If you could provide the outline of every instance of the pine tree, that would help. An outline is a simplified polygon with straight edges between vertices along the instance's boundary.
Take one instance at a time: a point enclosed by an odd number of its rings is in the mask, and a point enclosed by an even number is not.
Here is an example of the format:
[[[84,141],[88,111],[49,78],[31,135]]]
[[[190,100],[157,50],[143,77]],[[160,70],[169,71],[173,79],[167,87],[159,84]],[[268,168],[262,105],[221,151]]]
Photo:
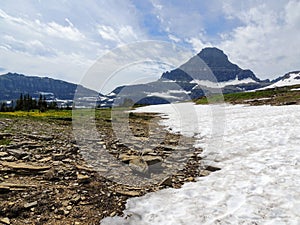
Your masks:
[[[18,110],[23,110],[24,104],[23,94],[21,92],[20,97],[16,102],[16,106],[15,109]]]
[[[0,112],[5,112],[6,110],[6,103],[4,102],[2,102],[0,108]]]
[[[38,108],[41,112],[43,97],[42,99],[42,95],[40,94],[38,102]]]

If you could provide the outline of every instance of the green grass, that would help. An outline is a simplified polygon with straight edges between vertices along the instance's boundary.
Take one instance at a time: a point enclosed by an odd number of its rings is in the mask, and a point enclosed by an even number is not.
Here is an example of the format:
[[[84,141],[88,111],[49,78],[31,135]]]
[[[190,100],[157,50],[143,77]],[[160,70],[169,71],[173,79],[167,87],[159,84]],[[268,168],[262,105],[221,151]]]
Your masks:
[[[71,121],[73,117],[76,118],[78,117],[95,116],[96,119],[109,120],[111,117],[111,109],[77,109],[73,111],[71,110],[51,110],[44,112],[40,112],[37,110],[28,112],[26,111],[4,112],[0,112],[0,118],[10,118],[12,117],[17,118],[38,119],[49,119],[62,120]]]
[[[241,92],[235,93],[225,94],[222,96],[220,95],[210,96],[208,101],[206,97],[202,97],[202,98],[196,100],[196,104],[220,103],[222,102],[237,103],[242,103],[246,101],[247,100],[252,100],[266,98],[271,98],[273,102],[271,103],[281,103],[289,101],[299,101],[300,99],[300,91],[291,91],[291,89],[298,88],[300,87],[300,85],[295,85],[295,86],[276,88],[258,91],[252,92]]]
[[[9,118],[13,117],[15,118],[19,118],[46,119],[55,119],[70,120],[72,117],[72,111],[70,110],[51,110],[44,112],[39,112],[38,110],[34,110],[29,112],[25,111],[4,112],[0,112],[0,117],[5,118]]]
[[[9,145],[11,142],[11,140],[7,139],[3,138],[5,139],[0,139],[0,145]]]
[[[67,117],[71,116],[71,112],[73,111],[67,110],[51,110],[44,112],[40,112],[37,110],[33,110],[35,111],[28,111],[30,112],[24,111],[4,112],[0,112],[1,115],[15,116],[18,117]]]

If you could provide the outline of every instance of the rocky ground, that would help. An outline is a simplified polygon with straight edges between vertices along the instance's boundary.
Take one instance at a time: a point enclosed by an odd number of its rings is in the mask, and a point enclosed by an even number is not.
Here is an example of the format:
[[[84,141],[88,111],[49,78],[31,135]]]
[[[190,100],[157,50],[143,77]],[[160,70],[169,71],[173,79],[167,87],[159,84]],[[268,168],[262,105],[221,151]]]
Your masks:
[[[166,132],[158,123],[159,116],[148,114],[130,114],[129,127],[134,135],[124,143],[114,134],[110,117],[110,110],[105,110],[96,117],[96,123],[99,137],[92,137],[88,140],[75,139],[72,129],[72,122],[68,120],[61,120],[40,118],[0,117],[0,224],[99,224],[101,219],[108,216],[121,215],[128,198],[138,196],[164,188],[169,187],[179,188],[183,183],[194,181],[194,177],[210,175],[209,173],[218,169],[202,165],[199,154],[202,150],[193,148],[193,140]],[[141,144],[151,138],[157,141],[145,149]],[[121,166],[113,163],[111,159],[122,162]],[[120,124],[120,134],[124,131]],[[107,153],[107,159],[103,156],[103,152]],[[88,132],[81,129],[80,133]]]

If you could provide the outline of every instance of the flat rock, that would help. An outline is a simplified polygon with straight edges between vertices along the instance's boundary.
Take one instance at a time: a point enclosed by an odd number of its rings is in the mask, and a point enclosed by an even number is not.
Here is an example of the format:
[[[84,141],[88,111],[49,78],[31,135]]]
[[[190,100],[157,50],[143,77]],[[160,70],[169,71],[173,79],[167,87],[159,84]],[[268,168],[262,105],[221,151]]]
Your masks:
[[[4,157],[8,155],[8,153],[6,152],[0,152],[0,157]]]
[[[33,165],[25,163],[15,162],[1,162],[2,165],[8,167],[12,169],[18,169],[25,170],[36,171],[40,171],[47,170],[51,168],[51,166],[45,166]]]
[[[3,218],[0,218],[0,223],[7,225],[11,224],[10,223],[10,219],[7,217]]]
[[[159,184],[159,186],[170,186],[171,188],[172,184],[172,178],[171,177],[167,177],[163,179]]]
[[[130,160],[129,165],[132,170],[142,173],[147,173],[148,171],[148,164],[140,157],[132,160]]]
[[[147,156],[143,156],[142,158],[148,165],[152,165],[156,164],[160,162],[162,162],[162,157],[158,156],[153,156],[149,155]]]
[[[28,155],[28,153],[19,149],[10,149],[6,151],[11,155],[12,155],[18,159],[20,159]]]
[[[120,190],[115,191],[119,194],[127,196],[134,197],[140,196],[141,193],[137,191],[134,191]]]
[[[78,173],[77,178],[80,183],[84,183],[89,182],[90,178],[88,175],[85,175],[79,174]]]
[[[37,201],[33,201],[35,202],[25,203],[24,206],[25,209],[34,207],[38,205],[38,202]]]
[[[201,170],[199,174],[201,176],[208,176],[211,172],[212,171],[205,170]]]
[[[19,142],[12,144],[8,146],[7,147],[7,148],[12,149],[16,149],[22,147],[27,147],[31,145],[35,145],[36,143],[37,142],[25,141],[21,141],[23,142]]]
[[[120,154],[119,157],[119,159],[123,162],[128,162],[132,160],[135,160],[139,158],[139,156],[133,155],[124,154]]]
[[[4,161],[12,162],[18,160],[13,156],[8,156],[0,158]]]
[[[54,139],[53,136],[38,135],[29,134],[25,134],[23,135],[27,137],[35,140],[39,140],[50,141]]]
[[[5,186],[1,186],[0,184],[0,194],[7,193],[10,191],[10,188]]]
[[[77,165],[75,166],[78,170],[82,170],[90,172],[94,172],[96,170],[91,167],[85,166]]]
[[[162,145],[159,147],[166,151],[171,151],[175,149],[175,146],[169,145]]]
[[[0,183],[1,188],[2,187],[15,188],[27,188],[36,187],[36,185],[26,184],[8,183],[10,182],[4,182]]]
[[[52,160],[52,156],[48,156],[50,157],[46,157],[39,160],[39,162],[48,162]]]

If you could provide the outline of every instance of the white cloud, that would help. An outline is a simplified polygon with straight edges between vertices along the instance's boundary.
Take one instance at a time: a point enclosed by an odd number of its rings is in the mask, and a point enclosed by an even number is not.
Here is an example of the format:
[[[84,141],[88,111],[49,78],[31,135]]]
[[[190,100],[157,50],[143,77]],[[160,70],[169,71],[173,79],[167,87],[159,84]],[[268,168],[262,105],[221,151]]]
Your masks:
[[[114,29],[114,28],[110,26],[100,25],[99,24],[98,29],[99,34],[102,38],[102,39],[115,42],[118,44],[126,43],[136,41],[138,40],[138,38],[133,30],[131,26],[123,26],[119,28]]]
[[[206,47],[211,47],[211,43],[208,42],[208,43],[202,41],[201,38],[191,37],[193,38],[189,38],[185,40],[188,43],[192,45],[192,47],[197,54],[201,49],[202,49]]]
[[[160,22],[160,29],[168,34],[175,35],[183,39],[199,33],[203,31],[203,17],[201,12],[197,11],[197,5],[190,2],[182,1],[171,1],[151,0],[153,7],[153,12],[157,17]]]
[[[298,60],[300,56],[300,52],[296,51],[300,38],[300,2],[297,0],[279,0],[275,2],[272,0],[267,0],[262,2],[258,0],[249,1],[227,0],[222,1],[212,0],[208,3],[191,0],[183,3],[175,0],[173,1],[151,0],[153,7],[153,11],[160,23],[160,29],[164,31],[170,40],[172,40],[172,35],[176,37],[180,44],[189,44],[195,52],[200,51],[203,47],[216,46],[222,49],[227,54],[233,62],[238,64],[242,67],[252,69],[260,78],[274,78],[287,72],[293,70],[300,70],[300,64]]]
[[[26,41],[20,40],[15,39],[13,36],[8,35],[4,35],[2,40],[5,40],[5,44],[2,44],[2,47],[9,49],[16,52],[25,52],[29,54],[34,55],[44,56],[49,55],[47,56],[53,55],[53,53],[51,49],[47,47],[38,40],[30,40]]]
[[[103,25],[99,25],[98,27],[98,31],[101,37],[106,40],[114,41],[119,42],[120,40],[117,34],[117,33],[112,27]]]
[[[286,14],[286,18],[285,19],[287,24],[292,28],[299,29],[300,27],[300,2],[298,1],[291,1],[286,5],[285,10]]]
[[[80,55],[73,54],[69,55],[70,54],[59,53],[59,57],[54,57],[34,56],[30,54],[23,52],[17,52],[2,48],[0,48],[0,55],[5,55],[5,57],[1,57],[1,63],[7,68],[14,68],[13,71],[7,69],[3,72],[14,72],[31,75],[49,76],[53,78],[62,79],[72,82],[79,82],[82,77],[86,71],[94,62],[93,60],[88,60]]]
[[[180,42],[182,40],[174,35],[170,34],[169,33],[168,37],[170,40],[175,42],[176,43]]]
[[[231,18],[235,17],[240,19],[243,24],[234,29],[232,33],[223,36],[223,41],[217,45],[227,53],[228,53],[230,58],[244,68],[251,68],[260,78],[275,78],[289,71],[300,69],[299,61],[300,53],[299,51],[294,51],[299,47],[300,34],[298,30],[294,28],[299,25],[299,14],[295,13],[295,11],[299,12],[300,8],[300,2],[291,1],[287,4],[273,6],[268,4],[256,5],[246,9],[230,10],[230,16]],[[226,12],[229,12],[228,7]]]
[[[2,35],[0,37],[0,67],[5,69],[5,71],[18,72],[26,74],[48,74],[49,76],[75,82],[80,81],[84,74],[97,58],[104,54],[109,49],[115,48],[116,46],[141,39],[143,32],[139,25],[137,15],[131,13],[133,5],[128,1],[94,1],[92,0],[87,3],[72,1],[54,1],[50,3],[45,2],[23,1],[11,3],[7,2],[3,3],[0,7],[0,23]],[[16,5],[20,6],[17,10]]]
[[[170,41],[177,45],[182,45],[191,49],[195,52],[199,52],[203,47],[216,46],[222,49],[234,63],[238,63],[241,67],[252,69],[260,78],[273,78],[286,72],[300,69],[298,45],[300,38],[300,0],[267,0],[263,1],[255,0],[226,0],[222,1],[218,0],[203,1],[193,0],[186,1],[176,0],[149,0],[145,1],[133,0],[116,1],[90,0],[85,3],[78,1],[64,1],[54,0],[50,2],[25,1],[16,0],[12,1],[2,1],[0,8],[0,25],[1,29],[0,44],[0,67],[8,70],[34,74],[45,73],[58,78],[76,81],[80,80],[84,73],[95,60],[106,52],[118,46],[133,42],[154,39]],[[27,62],[22,64],[22,59]]]
[[[85,37],[78,29],[71,26],[63,26],[58,24],[54,22],[52,22],[45,25],[45,23],[41,28],[46,31],[48,35],[51,35],[55,37],[63,38],[75,41],[85,40]]]

